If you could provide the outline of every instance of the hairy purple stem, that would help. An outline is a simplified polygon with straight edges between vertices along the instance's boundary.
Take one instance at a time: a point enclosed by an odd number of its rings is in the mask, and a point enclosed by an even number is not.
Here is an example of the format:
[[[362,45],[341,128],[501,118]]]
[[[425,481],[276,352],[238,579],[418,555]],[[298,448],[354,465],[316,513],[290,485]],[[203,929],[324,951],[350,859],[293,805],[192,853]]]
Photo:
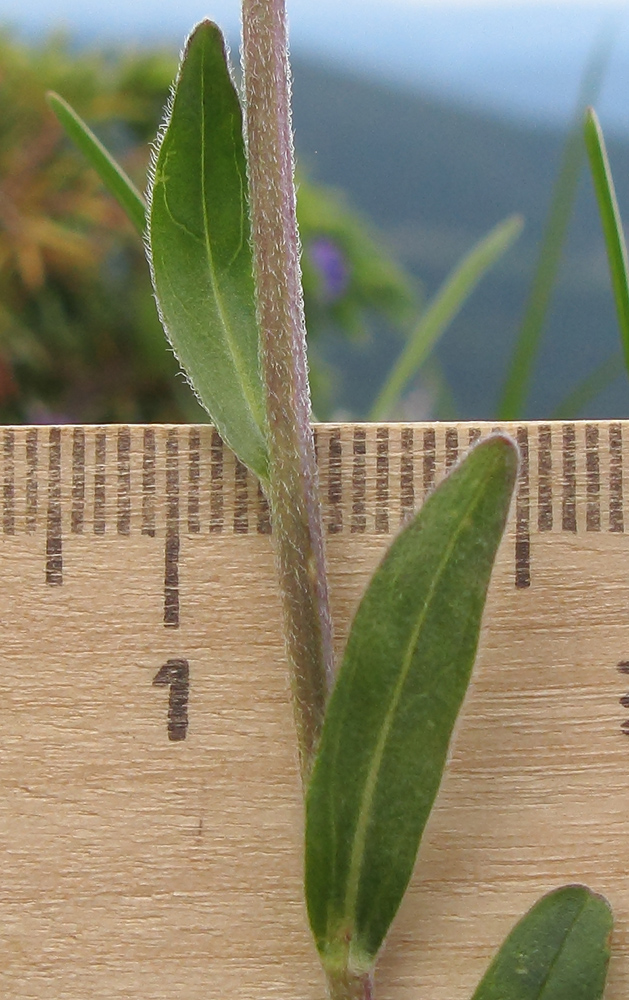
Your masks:
[[[290,77],[285,6],[284,0],[242,0],[243,56],[252,230],[263,375],[267,389],[270,465],[270,502],[284,612],[287,654],[289,660],[303,781],[310,772],[324,716],[326,698],[333,679],[332,638],[307,371],[305,328],[295,197],[293,141],[290,112]]]

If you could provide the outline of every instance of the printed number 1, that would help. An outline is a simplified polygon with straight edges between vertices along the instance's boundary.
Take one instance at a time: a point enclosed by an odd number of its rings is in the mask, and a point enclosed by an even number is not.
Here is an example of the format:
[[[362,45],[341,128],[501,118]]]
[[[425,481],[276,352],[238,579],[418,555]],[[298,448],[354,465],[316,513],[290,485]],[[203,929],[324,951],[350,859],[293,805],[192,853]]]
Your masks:
[[[168,738],[172,741],[180,741],[186,738],[188,723],[189,669],[188,661],[184,659],[170,659],[159,670],[152,682],[153,686],[166,686],[170,687],[167,726]]]

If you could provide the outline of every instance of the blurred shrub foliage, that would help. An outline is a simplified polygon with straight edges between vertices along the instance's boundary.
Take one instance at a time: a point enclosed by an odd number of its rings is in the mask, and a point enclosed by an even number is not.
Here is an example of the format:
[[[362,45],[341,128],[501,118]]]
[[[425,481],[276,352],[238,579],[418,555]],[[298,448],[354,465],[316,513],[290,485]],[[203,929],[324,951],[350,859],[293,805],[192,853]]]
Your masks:
[[[54,36],[38,47],[27,47],[6,34],[0,36],[0,419],[4,422],[63,422],[199,421],[206,417],[185,384],[165,342],[153,301],[143,247],[124,215],[66,139],[44,100],[48,88],[61,93],[91,125],[142,189],[150,151],[177,62],[173,54],[161,51],[123,52],[75,51],[64,37]],[[404,328],[418,308],[412,282],[387,255],[364,222],[345,203],[341,195],[301,179],[298,208],[303,246],[304,287],[311,351],[314,405],[318,418],[328,417],[332,375],[318,358],[316,341],[324,333],[363,337],[377,316],[397,327]]]

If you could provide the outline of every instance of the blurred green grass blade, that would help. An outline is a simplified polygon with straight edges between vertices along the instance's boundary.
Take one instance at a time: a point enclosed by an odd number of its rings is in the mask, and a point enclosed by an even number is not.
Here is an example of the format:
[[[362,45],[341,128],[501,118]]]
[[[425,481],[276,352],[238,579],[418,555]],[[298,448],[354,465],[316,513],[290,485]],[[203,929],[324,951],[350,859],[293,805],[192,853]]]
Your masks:
[[[329,978],[342,976],[344,968],[360,973],[369,971],[402,899],[412,872],[420,840],[441,781],[453,728],[470,679],[491,571],[507,518],[518,467],[517,447],[507,435],[493,435],[477,446],[426,501],[421,510],[395,540],[371,580],[354,618],[339,674],[327,710],[320,745],[306,799],[306,899],[312,931]]]
[[[248,201],[248,187],[241,107],[230,73],[223,36],[215,24],[204,20],[194,29],[187,42],[175,86],[171,109],[163,130],[151,181],[148,237],[152,278],[162,322],[171,344],[192,385],[225,442],[262,481],[268,480],[265,395],[259,364],[259,335],[256,315]]]
[[[501,421],[514,420],[522,418],[549,307],[556,283],[563,250],[574,208],[585,154],[582,132],[583,109],[594,101],[600,90],[611,49],[611,41],[606,37],[596,48],[585,70],[574,120],[566,141],[531,285],[511,360],[497,408],[497,419]]]
[[[588,108],[585,119],[584,136],[590,164],[592,178],[597,199],[606,248],[626,367],[629,374],[629,293],[627,249],[614,184],[602,131],[597,116],[592,108]]]
[[[509,248],[521,232],[524,221],[518,216],[512,216],[497,225],[467,253],[426,308],[377,398],[368,417],[373,422],[391,417],[407,385],[416,373],[444,331],[461,309],[484,275]]]
[[[580,382],[574,388],[551,413],[549,419],[556,420],[576,419],[587,404],[593,400],[612,382],[624,371],[623,356],[619,351],[604,362]]]
[[[570,885],[551,892],[538,901],[509,934],[473,996],[473,1000],[590,1000],[600,1000],[604,989],[610,955],[610,941],[613,919],[609,905],[604,898],[593,893],[586,886]]]
[[[146,226],[146,205],[144,199],[128,176],[86,124],[64,99],[54,92],[48,92],[47,97],[48,103],[68,136],[83,154],[96,172],[105,186],[118,202],[139,233],[143,236]]]
[[[400,409],[400,419],[429,419],[446,422],[458,422],[461,418],[452,389],[445,375],[441,362],[433,353],[422,367],[422,390],[427,393],[427,404],[424,412],[424,406],[420,403],[419,415],[415,416],[411,413],[409,417],[405,416],[404,409]],[[412,407],[413,400],[411,395],[408,400]]]

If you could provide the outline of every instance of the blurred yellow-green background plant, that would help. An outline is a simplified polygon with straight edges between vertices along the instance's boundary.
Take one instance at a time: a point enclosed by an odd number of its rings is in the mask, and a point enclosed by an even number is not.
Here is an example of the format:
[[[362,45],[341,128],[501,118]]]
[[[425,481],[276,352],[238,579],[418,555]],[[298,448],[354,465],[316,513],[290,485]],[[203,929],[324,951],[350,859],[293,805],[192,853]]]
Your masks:
[[[67,422],[198,421],[207,417],[188,389],[165,342],[154,305],[143,247],[127,218],[65,136],[44,98],[49,89],[61,92],[121,162],[140,189],[144,187],[150,148],[177,64],[172,53],[163,51],[75,51],[65,37],[56,35],[37,47],[19,43],[6,33],[0,37],[0,419],[4,422]],[[348,207],[341,194],[301,179],[298,210],[303,244],[304,289],[310,338],[314,408],[318,416],[327,417],[334,374],[317,353],[318,335],[331,332],[347,337],[364,337],[374,315],[401,329],[417,308],[415,284],[380,246],[362,218]]]

